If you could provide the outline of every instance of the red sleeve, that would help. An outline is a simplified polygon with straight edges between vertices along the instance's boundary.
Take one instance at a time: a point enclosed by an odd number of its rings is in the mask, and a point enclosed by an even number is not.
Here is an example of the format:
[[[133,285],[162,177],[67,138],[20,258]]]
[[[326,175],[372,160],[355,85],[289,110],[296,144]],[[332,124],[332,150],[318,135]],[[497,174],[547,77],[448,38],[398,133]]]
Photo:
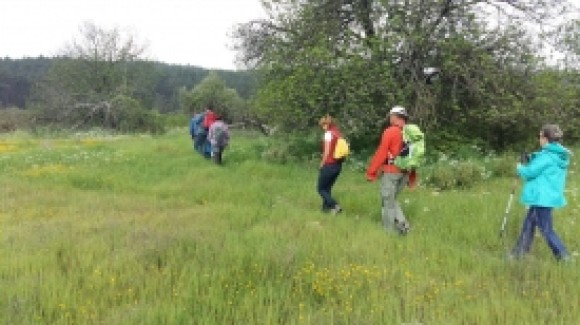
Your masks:
[[[388,128],[383,132],[380,143],[368,167],[366,172],[366,176],[368,180],[376,180],[379,169],[386,163],[388,155],[388,149],[390,146],[393,139],[393,133],[391,128]]]

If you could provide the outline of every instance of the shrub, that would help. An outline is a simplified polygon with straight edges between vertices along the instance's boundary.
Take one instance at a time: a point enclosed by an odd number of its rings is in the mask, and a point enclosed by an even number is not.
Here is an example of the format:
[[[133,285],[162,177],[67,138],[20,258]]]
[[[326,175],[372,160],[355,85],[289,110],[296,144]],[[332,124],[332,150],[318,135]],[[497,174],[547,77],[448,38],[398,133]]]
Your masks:
[[[269,146],[263,151],[262,156],[265,160],[272,162],[284,164],[296,160],[296,158],[292,156],[289,150],[289,146],[281,143],[279,144]]]
[[[426,173],[425,181],[427,186],[431,186],[436,188],[440,190],[447,190],[452,188],[455,186],[455,182],[454,173],[449,166],[445,166],[442,164],[438,164],[431,167]]]
[[[320,152],[320,140],[318,135],[312,133],[308,135],[293,135],[286,137],[272,137],[271,140],[263,150],[262,154],[262,158],[274,162],[282,163],[304,161],[310,161],[319,156]]]
[[[467,188],[472,186],[478,183],[487,178],[487,175],[484,167],[471,160],[458,162],[454,169],[455,178],[456,180],[455,185],[460,188]]]
[[[191,117],[186,114],[180,113],[167,113],[163,115],[164,117],[164,123],[165,127],[169,128],[184,127],[189,127],[189,125]]]
[[[147,132],[157,134],[164,133],[165,131],[164,125],[162,117],[158,112],[149,110],[142,108],[138,101],[130,97],[119,95],[114,98],[112,102],[112,106],[117,113],[117,122],[115,125],[117,130],[123,132]]]
[[[453,159],[464,160],[476,158],[481,158],[485,153],[485,144],[480,141],[468,138],[455,134],[447,132],[435,132],[428,134],[427,143],[427,160],[430,162],[436,162],[439,154],[443,153]]]
[[[495,177],[511,177],[515,176],[515,168],[517,161],[512,155],[505,154],[497,157],[488,158],[486,162],[491,173]]]
[[[445,162],[445,161],[432,165],[425,169],[426,178],[425,176],[426,185],[441,190],[447,190],[455,188],[468,188],[480,182],[489,176],[484,166],[477,163],[474,161],[469,160],[465,161],[455,161]]]
[[[8,109],[0,109],[0,132],[10,132],[15,131],[18,129],[25,129],[30,127],[33,121],[33,119],[30,111],[13,108]]]

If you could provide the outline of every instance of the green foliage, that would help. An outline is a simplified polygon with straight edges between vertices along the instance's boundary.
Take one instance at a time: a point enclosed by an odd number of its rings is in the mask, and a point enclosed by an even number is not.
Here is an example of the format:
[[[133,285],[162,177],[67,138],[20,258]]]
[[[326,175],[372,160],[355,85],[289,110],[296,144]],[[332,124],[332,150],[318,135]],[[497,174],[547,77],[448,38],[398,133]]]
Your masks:
[[[564,19],[561,25],[554,33],[555,42],[557,49],[564,53],[564,55],[561,64],[567,69],[579,71],[580,65],[580,18],[576,17],[571,19]]]
[[[158,106],[168,112],[167,105],[176,104],[175,94],[179,88],[187,85],[176,86],[171,78],[174,71],[147,61],[139,60],[144,48],[135,42],[131,35],[124,35],[117,29],[104,29],[86,22],[81,29],[81,35],[63,50],[63,55],[55,60],[39,85],[34,88],[31,101],[39,113],[38,121],[45,124],[56,124],[73,128],[97,126],[132,131],[152,130],[150,132],[160,132],[157,113],[143,111],[143,109],[152,110]],[[200,101],[206,101],[203,105],[216,104],[220,113],[235,121],[244,119],[246,109],[245,103],[233,89],[226,87],[224,81],[218,76],[224,76],[248,95],[252,90],[252,73],[243,74],[248,82],[244,88],[239,80],[226,71],[212,72],[208,75],[206,70],[198,71],[194,70],[186,80],[195,83],[202,75],[206,75],[206,83],[191,95],[193,103],[187,101],[186,106],[196,105],[201,106]],[[110,104],[118,96],[123,96],[139,102],[140,109],[135,109],[136,104],[125,105],[125,102]],[[127,120],[116,121],[121,116]],[[120,113],[119,108],[128,109]],[[110,112],[111,108],[118,111]],[[102,121],[101,125],[95,124]]]
[[[321,148],[320,135],[313,132],[308,136],[306,136],[299,134],[289,135],[285,135],[281,137],[273,137],[268,143],[266,147],[262,148],[262,158],[268,161],[278,163],[301,162],[310,161],[319,157]]]
[[[51,59],[43,57],[37,58],[28,58],[20,59],[0,58],[0,108],[8,108],[12,107],[25,108],[27,102],[30,98],[32,88],[35,83],[42,79],[49,69],[52,63]]]
[[[178,94],[180,88],[190,89],[201,82],[212,71],[198,66],[171,65],[160,62],[138,61],[131,61],[122,63],[122,73],[128,82],[119,87],[124,93],[137,99],[146,107],[155,107],[161,112],[180,112]],[[31,105],[31,101],[44,102],[39,89],[34,86],[47,78],[51,79],[51,66],[63,58],[38,57],[18,59],[0,58],[0,82],[3,86],[0,92],[0,107],[12,107],[25,108]],[[257,79],[254,71],[239,71],[217,70],[216,72],[225,82],[228,87],[235,89],[242,98],[247,99],[254,95],[257,87]]]
[[[448,132],[444,130],[434,131],[425,136],[427,137],[426,143],[427,147],[426,152],[428,157],[428,161],[435,162],[439,160],[441,154],[442,154],[451,159],[460,160],[464,160],[472,158],[479,158],[487,152],[483,149],[484,143],[479,139],[473,139],[459,134]]]
[[[555,71],[546,69],[546,70],[534,76],[534,84],[537,85],[536,91],[530,99],[530,110],[533,118],[532,122],[527,126],[533,126],[533,130],[528,128],[526,134],[531,140],[535,142],[535,133],[540,130],[544,124],[553,123],[559,124],[564,131],[565,139],[568,143],[576,143],[580,141],[580,121],[576,118],[580,113],[580,71]]]
[[[485,169],[482,165],[470,160],[461,161],[441,162],[430,166],[424,169],[425,173],[424,178],[427,186],[440,190],[461,189],[470,188],[476,185],[486,178],[486,174]]]
[[[501,155],[488,157],[484,160],[484,164],[486,169],[490,172],[492,176],[497,177],[505,177],[507,178],[516,176],[516,165],[519,161],[519,155],[514,153],[506,153]]]
[[[30,129],[33,123],[33,116],[32,112],[15,108],[7,109],[0,110],[0,133],[5,132],[10,132],[14,131],[18,129]]]
[[[501,27],[491,28],[483,22],[490,21],[489,12],[480,1],[455,3],[448,1],[386,3],[361,1],[345,5],[336,1],[320,0],[316,1],[264,1],[265,9],[273,14],[268,20],[240,25],[236,32],[237,46],[245,62],[255,65],[262,73],[262,84],[253,103],[252,111],[263,121],[284,131],[308,130],[322,114],[330,113],[348,126],[350,137],[367,145],[376,136],[373,129],[379,126],[390,106],[397,104],[407,106],[412,121],[419,124],[428,136],[435,132],[449,133],[476,143],[481,149],[514,150],[525,142],[529,135],[528,127],[544,119],[545,105],[540,106],[535,97],[541,87],[533,78],[543,67],[531,34],[518,19],[504,21]],[[539,13],[553,14],[552,8],[569,5],[569,1],[545,1],[522,6],[505,2],[511,14],[538,18]],[[578,105],[548,105],[569,124]],[[437,83],[427,85],[422,69],[428,66],[440,67],[442,72]],[[568,102],[578,97],[577,93],[564,95]],[[571,88],[579,89],[577,79]],[[550,101],[559,97],[545,96]],[[580,129],[570,124],[570,129]]]
[[[491,178],[512,178],[516,176],[516,164],[520,162],[522,152],[507,152],[500,155],[482,152],[475,146],[467,146],[457,146],[455,151],[449,155],[439,152],[431,157],[431,163],[425,168],[421,172],[424,176],[426,186],[436,188],[440,190],[460,189],[471,188],[476,185]]]
[[[385,103],[390,98],[397,96],[392,93],[398,89],[390,79],[385,66],[374,65],[360,58],[354,57],[337,67],[327,67],[333,65],[331,55],[315,58],[325,61],[315,63],[309,62],[289,69],[283,65],[270,68],[264,78],[269,81],[260,86],[257,97],[252,106],[253,112],[269,124],[277,126],[286,132],[306,131],[316,124],[318,119],[325,114],[330,114],[338,119],[340,125],[345,126],[347,132],[354,137],[370,136],[369,131],[380,125],[385,116],[386,110]]]
[[[188,126],[191,118],[191,116],[180,112],[176,113],[171,113],[163,114],[164,124],[167,128],[180,128],[186,126]]]
[[[184,112],[190,114],[197,112],[204,112],[209,106],[213,107],[215,112],[226,117],[227,120],[236,121],[242,120],[246,113],[245,102],[239,96],[235,90],[227,87],[224,81],[214,72],[209,72],[211,73],[190,91],[183,89],[180,90],[180,104]]]
[[[135,99],[126,96],[118,95],[113,99],[112,104],[113,109],[117,111],[117,122],[115,125],[117,130],[124,133],[141,132],[147,132],[157,134],[165,132],[165,128],[163,118],[160,114],[154,111],[143,109]]]

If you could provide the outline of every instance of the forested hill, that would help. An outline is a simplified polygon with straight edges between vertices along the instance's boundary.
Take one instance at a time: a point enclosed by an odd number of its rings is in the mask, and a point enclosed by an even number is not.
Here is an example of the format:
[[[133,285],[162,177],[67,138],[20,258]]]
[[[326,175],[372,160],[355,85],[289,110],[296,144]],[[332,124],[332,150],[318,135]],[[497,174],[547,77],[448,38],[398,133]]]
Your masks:
[[[162,112],[172,112],[179,110],[177,94],[180,88],[190,89],[204,79],[211,71],[215,71],[228,87],[236,90],[242,98],[247,99],[252,95],[257,86],[257,80],[251,71],[211,70],[195,66],[173,65],[160,62],[151,62],[139,61],[128,63],[135,66],[131,69],[139,68],[147,73],[141,74],[145,80],[140,83],[143,87],[142,91],[147,92],[154,88],[154,93],[152,97],[152,106]],[[0,58],[0,109],[11,107],[25,108],[32,93],[33,86],[42,80],[49,72],[52,66],[58,59],[45,57],[18,59]]]

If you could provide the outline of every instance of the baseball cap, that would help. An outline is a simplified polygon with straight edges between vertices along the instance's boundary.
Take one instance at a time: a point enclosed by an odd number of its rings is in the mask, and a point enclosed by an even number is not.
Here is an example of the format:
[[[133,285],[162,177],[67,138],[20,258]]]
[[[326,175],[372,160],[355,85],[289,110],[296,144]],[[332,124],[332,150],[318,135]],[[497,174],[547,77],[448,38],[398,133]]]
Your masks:
[[[407,117],[408,115],[405,108],[401,106],[395,106],[390,110],[389,115],[394,114],[401,115]]]

